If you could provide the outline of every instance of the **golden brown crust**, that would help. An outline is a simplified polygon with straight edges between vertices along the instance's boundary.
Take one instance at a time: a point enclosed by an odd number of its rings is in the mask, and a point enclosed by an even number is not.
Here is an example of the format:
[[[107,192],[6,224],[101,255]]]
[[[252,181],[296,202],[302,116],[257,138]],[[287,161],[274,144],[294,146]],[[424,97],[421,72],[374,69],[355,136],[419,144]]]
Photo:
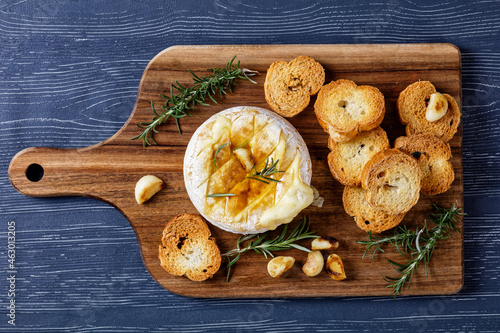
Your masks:
[[[423,176],[422,182],[421,193],[429,195],[434,195],[446,192],[450,187],[454,179],[454,172],[452,164],[449,160],[451,157],[451,150],[449,145],[436,137],[429,134],[415,134],[408,137],[400,137],[395,140],[395,147],[412,155],[416,158],[421,168]]]
[[[323,67],[311,57],[307,56],[299,56],[288,63],[284,61],[279,61],[273,62],[267,72],[264,87],[266,101],[273,110],[284,117],[292,117],[303,111],[309,104],[311,96],[316,94],[324,83],[325,77],[325,72]]]
[[[367,201],[373,208],[389,214],[395,214],[404,213],[411,209],[418,201],[421,186],[422,172],[415,158],[408,154],[397,149],[388,149],[374,155],[371,160],[367,162],[362,171],[361,182],[362,186],[367,192]]]
[[[386,133],[380,126],[375,129],[361,133],[351,140],[347,142],[337,142],[330,137],[328,141],[328,146],[331,151],[328,156],[328,164],[331,172],[334,178],[344,185],[355,185],[359,186],[361,182],[361,173],[365,164],[378,152],[390,148],[389,140]]]
[[[379,233],[394,228],[403,220],[405,213],[397,214],[388,214],[377,210],[370,206],[366,200],[366,191],[360,187],[356,186],[345,186],[343,193],[343,202],[344,208],[347,214],[354,217],[357,226],[361,229],[367,232]]]
[[[410,85],[400,93],[397,102],[397,109],[399,118],[402,124],[406,126],[406,132],[407,136],[419,133],[424,133],[433,135],[446,142],[450,141],[457,131],[458,127],[460,123],[461,115],[460,109],[455,99],[451,96],[447,94],[443,94],[448,102],[448,110],[442,118],[432,123],[426,119],[426,114],[427,104],[431,94],[436,93],[436,89],[432,83],[428,81],[419,81]]]
[[[215,240],[211,235],[209,228],[201,216],[194,214],[182,214],[175,217],[168,222],[163,232],[162,243],[159,247],[159,256],[161,267],[171,274],[178,276],[184,275],[194,281],[202,281],[212,277],[217,272],[220,267],[221,259],[220,251]]]
[[[370,130],[380,125],[385,115],[385,103],[383,94],[376,88],[372,86],[358,86],[353,81],[342,79],[341,80],[333,81],[322,87],[318,94],[314,107],[317,118],[320,124],[333,140],[340,142],[346,142],[353,138],[360,132]]]

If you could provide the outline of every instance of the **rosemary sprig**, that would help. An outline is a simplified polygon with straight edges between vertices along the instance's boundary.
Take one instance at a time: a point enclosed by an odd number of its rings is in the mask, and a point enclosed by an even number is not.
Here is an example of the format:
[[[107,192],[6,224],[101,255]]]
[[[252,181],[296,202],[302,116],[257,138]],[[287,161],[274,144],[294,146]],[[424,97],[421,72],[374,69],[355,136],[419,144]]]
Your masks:
[[[216,169],[218,170],[218,167],[216,162],[216,158],[221,149],[228,145],[228,143],[225,143],[223,144],[217,148],[217,149],[214,155],[213,163]]]
[[[385,237],[375,237],[369,232],[369,241],[357,241],[367,247],[363,257],[374,247],[372,259],[377,251],[383,252],[382,245],[387,244],[391,244],[396,247],[399,253],[406,258],[406,263],[402,264],[389,259],[387,260],[392,266],[401,276],[397,277],[391,277],[387,276],[383,279],[389,283],[388,288],[393,288],[394,299],[402,291],[407,281],[409,290],[414,272],[418,269],[418,265],[423,262],[425,269],[425,275],[427,278],[427,265],[430,260],[437,241],[447,239],[451,237],[450,230],[459,231],[455,226],[456,217],[466,215],[460,212],[462,208],[456,208],[454,204],[450,209],[443,208],[435,205],[436,213],[429,215],[428,219],[436,225],[430,229],[427,224],[427,220],[424,221],[424,227],[420,229],[417,227],[415,231],[411,231],[405,226],[401,226],[396,229],[393,236]],[[406,254],[405,253],[409,254],[409,258]]]
[[[285,171],[280,171],[276,169],[279,159],[274,162],[273,158],[271,158],[271,162],[269,164],[269,156],[266,160],[266,163],[264,167],[261,171],[257,171],[256,167],[254,165],[254,173],[250,176],[246,176],[246,178],[254,179],[263,182],[269,185],[269,181],[276,182],[280,182],[282,181],[278,180],[268,177],[269,176],[276,173],[284,172]]]
[[[170,86],[170,96],[159,95],[166,100],[162,108],[163,110],[159,115],[155,108],[152,100],[151,106],[154,116],[150,122],[141,122],[136,125],[144,131],[142,133],[132,138],[132,140],[141,139],[144,146],[156,143],[153,137],[155,133],[158,133],[157,127],[165,122],[171,117],[175,119],[179,133],[182,133],[179,122],[180,118],[190,115],[190,110],[193,110],[197,104],[204,105],[208,105],[205,101],[207,97],[213,102],[218,103],[214,98],[218,91],[220,98],[228,92],[232,92],[232,88],[237,78],[248,80],[253,83],[256,83],[249,77],[258,74],[258,72],[240,67],[240,61],[234,64],[235,56],[226,64],[225,68],[215,68],[206,70],[212,71],[212,75],[204,77],[200,77],[190,70],[193,80],[194,87],[186,87],[177,82]],[[178,91],[175,94],[174,90]]]
[[[319,236],[315,235],[313,231],[309,231],[310,225],[310,220],[308,216],[305,216],[302,220],[292,231],[289,236],[285,238],[287,232],[288,224],[285,225],[280,235],[273,239],[266,240],[270,232],[268,232],[261,234],[255,234],[239,237],[236,244],[236,248],[229,251],[223,254],[228,259],[227,270],[227,281],[229,281],[231,267],[239,260],[241,255],[249,250],[253,250],[258,253],[264,255],[266,259],[269,257],[274,257],[273,251],[280,251],[295,248],[307,252],[311,252],[311,250],[297,244],[298,241],[305,239],[318,238]],[[242,244],[248,241],[250,242],[245,246]]]

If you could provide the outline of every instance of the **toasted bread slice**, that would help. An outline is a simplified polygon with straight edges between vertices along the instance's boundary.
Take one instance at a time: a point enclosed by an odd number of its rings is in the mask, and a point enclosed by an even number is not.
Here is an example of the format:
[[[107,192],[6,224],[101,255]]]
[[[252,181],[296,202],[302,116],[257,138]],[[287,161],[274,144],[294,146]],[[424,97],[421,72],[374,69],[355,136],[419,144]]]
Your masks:
[[[383,119],[385,114],[385,107],[384,96],[377,88],[370,86],[357,86],[353,81],[342,79],[341,80],[333,81],[322,87],[318,94],[317,99],[314,106],[316,115],[320,124],[325,131],[329,133],[332,139],[338,142],[346,142],[353,138],[360,132],[370,130],[379,126]]]
[[[284,61],[279,61],[273,62],[267,72],[264,88],[266,101],[273,110],[284,117],[292,117],[303,111],[309,104],[311,96],[316,94],[324,83],[325,79],[325,72],[323,67],[311,57],[307,56],[299,56],[288,63]]]
[[[202,281],[212,277],[219,270],[221,263],[221,258],[220,251],[215,240],[211,235],[209,228],[200,215],[192,214],[182,214],[175,217],[168,222],[163,232],[162,243],[159,247],[159,257],[161,266],[169,273],[178,276],[184,275],[194,281]]]
[[[406,213],[394,214],[388,214],[375,209],[369,205],[366,199],[366,192],[363,188],[356,186],[345,186],[343,193],[343,203],[346,213],[353,217],[358,227],[367,232],[379,233],[393,228],[399,224],[403,219]]]
[[[362,186],[367,192],[367,201],[373,208],[389,214],[397,214],[404,213],[411,209],[418,201],[421,186],[422,172],[415,158],[408,154],[397,149],[388,149],[374,155],[371,160],[367,162],[362,171],[361,182]]]
[[[429,195],[439,194],[447,191],[450,187],[454,179],[454,172],[452,164],[449,160],[451,157],[451,150],[449,145],[436,137],[429,134],[415,134],[408,137],[400,137],[395,140],[395,147],[412,155],[418,162],[421,168],[423,177],[421,187],[421,193]]]
[[[364,166],[376,153],[390,148],[389,140],[386,133],[380,126],[375,129],[361,133],[351,140],[346,142],[336,142],[329,136],[328,146],[331,150],[328,156],[328,165],[333,176],[341,183],[345,185],[355,185],[359,186],[361,183],[361,173]]]
[[[438,120],[432,122],[426,119],[426,114],[428,103],[432,94],[436,93],[436,89],[432,83],[428,81],[419,81],[410,85],[404,90],[400,94],[397,101],[397,109],[399,118],[402,124],[406,126],[406,132],[407,136],[418,133],[424,133],[433,135],[446,142],[450,141],[457,131],[458,127],[460,123],[461,115],[460,109],[455,99],[451,96],[447,94],[443,94],[448,103],[448,109],[444,116]]]

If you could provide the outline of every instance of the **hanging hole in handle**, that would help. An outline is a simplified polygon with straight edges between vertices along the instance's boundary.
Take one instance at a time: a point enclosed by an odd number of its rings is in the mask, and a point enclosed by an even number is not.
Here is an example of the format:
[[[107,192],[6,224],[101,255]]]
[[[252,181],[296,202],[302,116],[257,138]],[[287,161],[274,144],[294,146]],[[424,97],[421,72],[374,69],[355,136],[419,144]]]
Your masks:
[[[32,182],[37,182],[41,180],[43,178],[44,174],[44,170],[42,166],[38,164],[34,163],[30,165],[29,165],[25,173],[27,178]]]

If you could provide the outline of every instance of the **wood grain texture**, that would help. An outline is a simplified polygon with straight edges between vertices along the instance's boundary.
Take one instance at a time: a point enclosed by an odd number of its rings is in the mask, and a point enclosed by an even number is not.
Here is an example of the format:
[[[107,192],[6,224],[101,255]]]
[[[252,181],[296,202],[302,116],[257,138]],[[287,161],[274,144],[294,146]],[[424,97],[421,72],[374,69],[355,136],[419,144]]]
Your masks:
[[[313,184],[325,199],[323,208],[308,207],[303,213],[311,216],[313,230],[322,235],[334,236],[341,241],[341,247],[336,251],[344,260],[348,279],[340,283],[334,281],[324,272],[314,279],[305,277],[299,270],[307,255],[296,250],[282,252],[295,256],[298,262],[286,279],[272,279],[266,272],[266,259],[254,253],[242,257],[233,271],[232,280],[227,284],[222,270],[214,278],[203,283],[192,282],[182,277],[172,277],[159,266],[158,249],[163,228],[168,220],[179,213],[197,213],[188,197],[183,184],[182,167],[184,150],[195,129],[214,113],[233,106],[248,105],[268,108],[264,98],[263,85],[266,70],[274,60],[290,60],[301,54],[312,56],[326,68],[326,82],[342,78],[354,80],[358,84],[368,84],[378,87],[386,97],[386,116],[381,126],[388,132],[391,142],[405,132],[395,113],[395,101],[400,91],[417,80],[428,80],[434,83],[438,91],[450,94],[461,103],[460,51],[451,44],[396,45],[288,45],[182,46],[169,48],[155,57],[146,68],[140,84],[137,102],[128,121],[118,133],[102,143],[90,147],[70,150],[46,148],[30,148],[21,152],[14,157],[9,168],[9,175],[13,186],[23,194],[37,196],[81,195],[103,200],[118,208],[129,221],[136,234],[143,260],[150,273],[161,285],[178,294],[200,297],[277,297],[348,296],[391,295],[382,276],[393,274],[392,268],[384,262],[386,258],[401,260],[396,253],[390,252],[373,260],[361,259],[364,248],[354,241],[366,238],[366,234],[357,228],[342,206],[342,186],[332,178],[327,165],[327,135],[318,124],[312,108],[315,99],[304,112],[289,120],[300,132],[309,148],[313,164]],[[198,108],[191,118],[181,119],[183,134],[179,135],[174,124],[165,124],[155,139],[160,145],[144,148],[140,142],[129,139],[139,133],[135,123],[151,119],[151,99],[158,107],[162,102],[159,93],[167,93],[171,83],[178,81],[183,84],[190,85],[189,69],[202,76],[208,67],[222,66],[236,54],[244,66],[262,73],[256,79],[257,85],[247,82],[239,82],[233,94],[228,95],[216,105]],[[429,268],[429,277],[425,278],[422,269],[414,278],[411,289],[404,293],[413,295],[450,294],[459,291],[463,286],[463,231],[440,245]],[[405,218],[403,223],[410,226],[422,226],[425,216],[431,209],[433,201],[448,208],[452,203],[463,208],[462,131],[462,127],[451,142],[455,179],[450,190],[444,194],[433,197],[424,196]],[[136,181],[145,174],[155,174],[167,182],[167,187],[144,205],[137,205],[132,194]],[[234,246],[237,236],[211,227],[223,253]],[[30,182],[24,173],[31,163],[39,163],[44,169],[44,176],[39,182]],[[461,219],[457,228],[464,231]]]

